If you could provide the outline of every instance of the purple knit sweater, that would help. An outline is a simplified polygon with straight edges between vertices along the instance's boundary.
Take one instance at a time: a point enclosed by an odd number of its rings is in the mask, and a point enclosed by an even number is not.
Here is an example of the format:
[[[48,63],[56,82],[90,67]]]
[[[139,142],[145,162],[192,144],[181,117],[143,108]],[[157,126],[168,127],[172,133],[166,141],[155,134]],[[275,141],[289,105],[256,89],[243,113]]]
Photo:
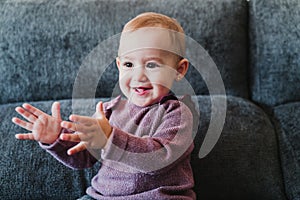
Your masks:
[[[119,97],[111,101],[104,104],[104,111],[113,129],[112,133],[105,147],[101,152],[87,151],[80,152],[72,156],[68,156],[66,152],[68,148],[75,145],[75,143],[58,140],[53,144],[49,146],[39,144],[57,159],[67,166],[76,169],[88,168],[94,165],[99,159],[102,164],[96,176],[92,179],[91,186],[87,190],[87,194],[96,199],[120,199],[124,200],[137,199],[155,199],[159,200],[166,199],[196,199],[194,191],[192,189],[194,185],[192,170],[190,163],[190,155],[193,148],[192,135],[192,131],[193,121],[191,112],[187,106],[173,96],[169,95],[161,99],[160,103],[145,107],[139,107]]]

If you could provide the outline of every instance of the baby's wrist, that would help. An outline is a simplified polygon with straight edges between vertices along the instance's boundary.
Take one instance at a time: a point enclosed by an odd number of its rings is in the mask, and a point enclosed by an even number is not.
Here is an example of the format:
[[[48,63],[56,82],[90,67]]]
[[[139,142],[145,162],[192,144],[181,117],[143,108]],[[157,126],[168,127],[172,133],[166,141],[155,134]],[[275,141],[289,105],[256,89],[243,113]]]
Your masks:
[[[106,133],[105,133],[107,140],[109,138],[112,132],[112,127],[110,125]]]

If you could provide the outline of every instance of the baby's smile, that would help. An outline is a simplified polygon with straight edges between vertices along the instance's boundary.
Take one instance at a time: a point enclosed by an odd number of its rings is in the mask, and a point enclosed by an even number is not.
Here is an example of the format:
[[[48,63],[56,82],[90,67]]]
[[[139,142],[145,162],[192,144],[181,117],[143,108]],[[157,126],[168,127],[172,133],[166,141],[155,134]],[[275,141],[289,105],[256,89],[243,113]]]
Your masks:
[[[135,87],[133,88],[135,92],[136,93],[140,96],[142,96],[148,94],[152,89],[152,87]]]

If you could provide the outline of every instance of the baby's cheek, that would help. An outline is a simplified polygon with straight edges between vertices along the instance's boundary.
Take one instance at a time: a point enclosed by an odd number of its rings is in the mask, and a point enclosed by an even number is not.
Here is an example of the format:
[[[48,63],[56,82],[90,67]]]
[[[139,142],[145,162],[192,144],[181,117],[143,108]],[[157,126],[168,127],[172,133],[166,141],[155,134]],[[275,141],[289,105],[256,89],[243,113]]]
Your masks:
[[[160,78],[156,80],[154,80],[155,83],[158,87],[170,89],[171,88],[173,83],[173,78],[172,80],[170,74],[163,76]]]
[[[120,86],[124,86],[129,85],[130,79],[129,75],[127,74],[129,73],[123,73],[121,74],[120,74],[119,78],[119,82]]]
[[[119,86],[123,94],[127,97],[129,96],[130,90],[130,80],[128,79],[123,79],[125,78],[119,80]]]

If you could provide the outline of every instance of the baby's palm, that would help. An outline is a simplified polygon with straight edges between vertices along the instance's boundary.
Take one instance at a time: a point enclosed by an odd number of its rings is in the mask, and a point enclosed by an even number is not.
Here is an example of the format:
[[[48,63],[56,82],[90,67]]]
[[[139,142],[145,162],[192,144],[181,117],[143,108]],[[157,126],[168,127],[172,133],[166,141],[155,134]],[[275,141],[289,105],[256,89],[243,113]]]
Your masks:
[[[57,139],[61,129],[60,122],[62,121],[58,119],[49,115],[41,115],[43,116],[39,116],[39,117],[35,123],[33,123],[32,136],[33,134],[34,140],[44,143],[50,144],[54,142]]]
[[[50,144],[54,142],[58,137],[60,133],[61,128],[60,124],[61,122],[60,107],[59,103],[54,103],[52,106],[52,116],[51,116],[32,106],[28,104],[24,104],[23,107],[17,107],[16,110],[20,115],[24,117],[27,121],[22,120],[18,118],[13,118],[13,122],[18,125],[26,129],[31,132],[23,134],[17,134],[16,137],[17,139],[26,140],[35,140],[43,143]]]

